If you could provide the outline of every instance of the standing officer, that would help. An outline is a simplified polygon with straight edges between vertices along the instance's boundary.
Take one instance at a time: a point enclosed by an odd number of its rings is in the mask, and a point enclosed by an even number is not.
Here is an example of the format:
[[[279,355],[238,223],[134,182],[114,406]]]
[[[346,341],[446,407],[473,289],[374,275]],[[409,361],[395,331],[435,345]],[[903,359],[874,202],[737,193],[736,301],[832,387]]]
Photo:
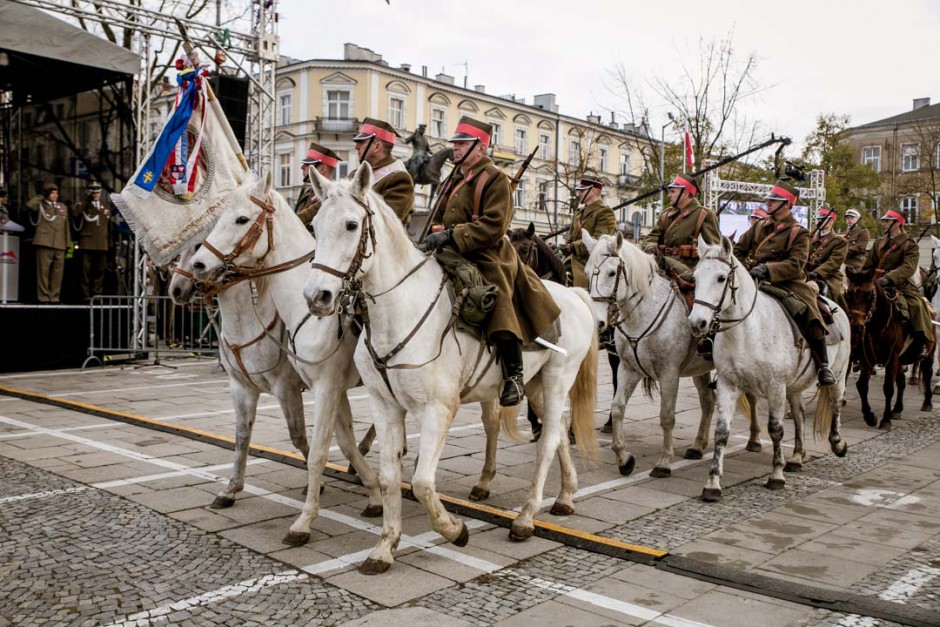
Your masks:
[[[295,212],[309,230],[311,222],[319,210],[321,202],[313,192],[309,180],[309,169],[312,165],[319,173],[328,179],[332,180],[340,158],[335,152],[316,143],[311,142],[306,155],[302,160],[303,186],[300,196],[295,207]]]
[[[463,116],[453,136],[454,161],[461,165],[442,193],[445,210],[439,221],[443,229],[430,234],[425,241],[429,250],[438,250],[450,245],[477,266],[485,280],[498,288],[497,302],[488,319],[486,331],[488,341],[495,345],[503,373],[503,384],[499,398],[500,406],[518,405],[524,397],[522,345],[530,343],[549,328],[561,311],[535,273],[522,263],[506,235],[513,213],[510,178],[486,156],[492,133],[491,125]]]
[[[398,134],[392,126],[386,122],[371,118],[365,118],[357,134],[353,139],[360,162],[368,161],[373,170],[373,190],[383,197],[384,201],[391,207],[406,228],[414,209],[414,183],[403,162],[393,157],[391,153]]]
[[[701,206],[695,197],[699,190],[697,181],[692,177],[685,174],[677,174],[672,182],[667,185],[667,193],[671,208],[661,213],[653,229],[641,241],[640,247],[649,254],[662,254],[668,271],[690,284],[692,280],[692,273],[698,261],[697,240],[700,233],[707,244],[713,245],[721,241],[717,218],[713,212]]]
[[[922,355],[929,344],[933,342],[933,326],[919,290],[910,280],[918,270],[919,250],[917,243],[904,232],[905,218],[900,212],[889,210],[880,218],[884,236],[876,241],[872,247],[863,270],[874,271],[877,283],[886,289],[892,289],[902,296],[894,301],[905,321],[910,325],[913,341],[905,354],[914,356]]]
[[[110,246],[111,209],[101,203],[101,185],[93,181],[87,188],[86,200],[75,204],[71,209],[72,216],[78,219],[78,246],[82,264],[82,271],[80,283],[83,300],[89,302],[93,296],[102,294],[104,275],[107,268],[108,251]]]
[[[845,264],[846,268],[854,272],[860,271],[865,264],[868,257],[868,251],[867,249],[870,238],[870,233],[868,229],[858,224],[860,217],[859,211],[853,209],[848,209],[845,213],[845,220],[847,225],[847,229],[843,235],[847,242],[848,247]]]
[[[586,229],[593,238],[616,233],[616,218],[614,212],[601,201],[601,193],[604,186],[600,180],[590,177],[582,177],[575,191],[579,196],[579,208],[572,217],[567,243],[560,245],[561,252],[567,256],[571,266],[574,286],[588,289],[589,282],[584,269],[590,254],[582,240],[582,229]]]
[[[844,238],[836,234],[832,230],[836,217],[836,212],[828,207],[822,207],[817,214],[816,223],[816,234],[812,237],[809,256],[805,269],[807,279],[816,282],[820,289],[820,293],[826,296],[838,304],[847,313],[847,308],[844,295],[844,275],[841,268],[845,261],[848,245]]]
[[[46,183],[43,188],[43,194],[32,197],[27,203],[27,207],[38,216],[34,225],[36,229],[33,240],[33,245],[36,251],[37,296],[39,303],[59,303],[60,293],[64,269],[65,254],[71,243],[67,210],[64,204],[59,202],[59,188],[53,183]]]
[[[794,219],[791,212],[798,199],[798,190],[786,181],[778,180],[766,198],[768,218],[749,229],[734,247],[734,255],[743,262],[756,282],[766,282],[773,286],[789,292],[806,306],[796,321],[800,326],[817,367],[818,382],[820,386],[832,385],[835,381],[833,373],[829,366],[825,340],[826,329],[817,305],[815,291],[807,284],[804,269],[809,256],[810,244],[809,232]]]

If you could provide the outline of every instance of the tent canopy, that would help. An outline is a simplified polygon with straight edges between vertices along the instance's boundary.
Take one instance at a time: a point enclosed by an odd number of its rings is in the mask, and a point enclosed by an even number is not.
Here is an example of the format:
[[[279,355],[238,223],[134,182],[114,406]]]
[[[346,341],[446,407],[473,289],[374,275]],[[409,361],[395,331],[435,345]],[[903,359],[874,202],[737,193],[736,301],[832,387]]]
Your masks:
[[[5,56],[0,55],[0,89],[12,91],[16,103],[43,101],[96,88],[138,74],[140,64],[138,55],[37,9],[19,4],[10,0],[0,0],[0,50]]]

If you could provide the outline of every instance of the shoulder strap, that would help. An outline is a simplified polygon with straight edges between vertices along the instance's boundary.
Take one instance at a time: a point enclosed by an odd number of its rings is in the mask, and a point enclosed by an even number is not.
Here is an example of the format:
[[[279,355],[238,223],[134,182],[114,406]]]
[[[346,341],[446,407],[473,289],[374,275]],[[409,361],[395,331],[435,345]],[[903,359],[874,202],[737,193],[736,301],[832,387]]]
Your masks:
[[[789,233],[787,247],[788,248],[792,247],[793,243],[800,232],[801,227],[798,223],[791,226],[790,235]]]
[[[475,221],[479,218],[483,195],[492,175],[486,170],[482,170],[476,180],[474,191],[473,213],[472,220]]]
[[[707,208],[702,207],[697,218],[696,225],[693,235],[693,243],[697,243],[700,231],[707,216]]]

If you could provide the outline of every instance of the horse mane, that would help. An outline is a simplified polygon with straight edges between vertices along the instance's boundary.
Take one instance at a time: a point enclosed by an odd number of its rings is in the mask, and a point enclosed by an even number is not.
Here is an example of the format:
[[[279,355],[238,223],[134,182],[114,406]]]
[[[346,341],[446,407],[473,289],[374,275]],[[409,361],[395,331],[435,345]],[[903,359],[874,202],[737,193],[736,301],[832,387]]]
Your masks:
[[[634,244],[624,239],[618,255],[623,260],[627,286],[642,297],[649,294],[653,277],[659,272],[654,258],[644,252]],[[607,238],[608,252],[616,254],[616,236],[601,236]]]
[[[374,212],[374,219],[381,225],[380,229],[396,236],[390,238],[390,243],[393,249],[390,258],[405,259],[415,251],[415,247],[412,241],[408,236],[399,218],[379,194],[371,189],[368,194],[368,203]],[[344,179],[335,183],[326,197],[323,203],[332,198],[344,198],[356,203],[352,190],[353,179]]]

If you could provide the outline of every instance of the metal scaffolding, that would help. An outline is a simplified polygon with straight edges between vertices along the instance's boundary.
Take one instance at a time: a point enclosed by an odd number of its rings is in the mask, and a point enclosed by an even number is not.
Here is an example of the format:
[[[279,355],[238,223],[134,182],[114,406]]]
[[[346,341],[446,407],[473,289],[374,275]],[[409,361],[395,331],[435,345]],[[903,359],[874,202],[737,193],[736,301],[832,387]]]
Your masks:
[[[738,195],[765,196],[772,188],[773,184],[756,183],[724,180],[720,178],[719,168],[706,173],[703,189],[703,198],[706,206],[716,211],[720,204],[721,197],[725,194],[733,193]],[[820,170],[813,170],[807,173],[806,186],[798,187],[800,203],[808,206],[808,224],[813,224],[818,210],[825,202],[826,192],[824,182],[824,172]]]

